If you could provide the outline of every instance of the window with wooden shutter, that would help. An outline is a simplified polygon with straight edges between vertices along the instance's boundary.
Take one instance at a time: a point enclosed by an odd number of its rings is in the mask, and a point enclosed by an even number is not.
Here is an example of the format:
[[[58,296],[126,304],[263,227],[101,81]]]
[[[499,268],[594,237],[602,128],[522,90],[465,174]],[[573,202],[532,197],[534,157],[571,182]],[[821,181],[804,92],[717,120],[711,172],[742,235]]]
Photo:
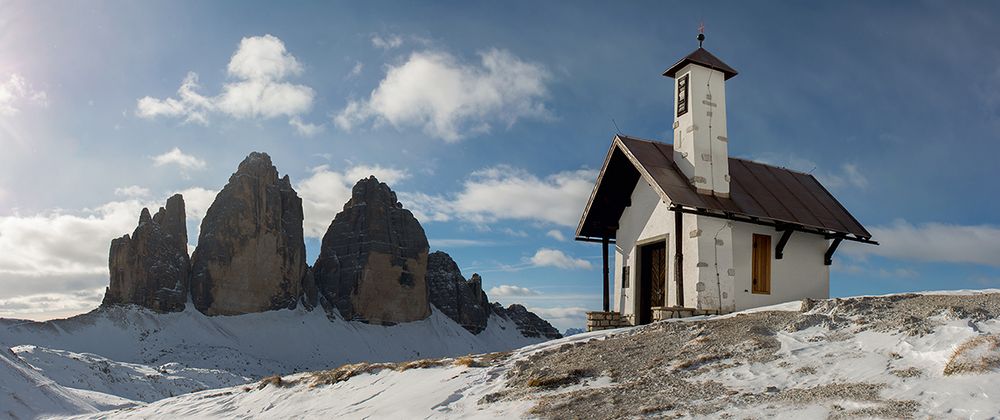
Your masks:
[[[756,294],[770,294],[771,288],[771,237],[767,235],[753,234],[752,239],[752,292]]]
[[[622,271],[622,287],[625,288],[629,288],[630,286],[630,270],[629,266],[623,266]]]

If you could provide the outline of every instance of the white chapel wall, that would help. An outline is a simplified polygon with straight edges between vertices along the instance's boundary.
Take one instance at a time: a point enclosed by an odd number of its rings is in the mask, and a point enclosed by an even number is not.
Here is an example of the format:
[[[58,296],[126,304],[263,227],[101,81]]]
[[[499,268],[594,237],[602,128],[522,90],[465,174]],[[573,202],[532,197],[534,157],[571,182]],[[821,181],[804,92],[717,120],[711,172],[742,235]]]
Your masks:
[[[645,180],[640,177],[631,194],[631,205],[625,209],[619,221],[619,228],[616,234],[615,257],[615,310],[627,316],[634,316],[638,287],[637,281],[639,273],[636,264],[636,246],[655,240],[666,240],[673,227],[673,215],[668,206]],[[629,288],[623,288],[622,267],[627,264],[630,268]],[[673,250],[672,241],[667,241],[667,267],[663,270],[668,270]],[[667,288],[670,288],[671,271],[666,271],[668,275]]]
[[[782,235],[773,228],[765,226],[736,222],[733,233],[734,255],[736,276],[735,281],[736,310],[776,304],[805,298],[824,299],[829,297],[829,266],[823,265],[823,259],[829,243],[823,236],[798,232],[793,233],[785,247],[783,259],[775,260],[774,249]],[[753,294],[751,286],[752,233],[770,235],[772,244],[771,257],[771,294]]]

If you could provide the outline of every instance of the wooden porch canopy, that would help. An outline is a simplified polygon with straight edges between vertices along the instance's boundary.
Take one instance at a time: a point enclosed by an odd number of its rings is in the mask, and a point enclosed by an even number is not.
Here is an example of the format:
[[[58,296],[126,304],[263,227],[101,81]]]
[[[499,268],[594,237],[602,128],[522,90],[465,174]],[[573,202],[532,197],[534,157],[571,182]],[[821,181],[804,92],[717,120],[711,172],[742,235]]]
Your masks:
[[[781,258],[783,248],[793,231],[817,234],[834,240],[826,256],[826,263],[830,263],[833,252],[842,240],[846,240],[878,245],[868,231],[810,174],[737,158],[729,158],[730,180],[730,197],[724,198],[698,193],[674,162],[674,152],[671,144],[618,135],[614,138],[576,231],[576,240],[608,243],[612,241],[618,228],[618,222],[625,208],[631,205],[630,200],[634,187],[640,178],[644,179],[679,218],[681,213],[687,213],[770,226],[784,233],[775,250],[776,257]],[[605,311],[608,305],[608,281],[607,252],[605,249]]]

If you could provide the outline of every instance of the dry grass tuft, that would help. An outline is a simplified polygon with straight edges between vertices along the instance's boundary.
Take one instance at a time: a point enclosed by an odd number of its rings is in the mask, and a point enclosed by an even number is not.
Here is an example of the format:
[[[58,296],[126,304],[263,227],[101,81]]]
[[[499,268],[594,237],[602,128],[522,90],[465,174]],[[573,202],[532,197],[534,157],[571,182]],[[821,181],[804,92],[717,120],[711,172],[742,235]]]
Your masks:
[[[371,373],[373,374],[385,369],[391,369],[400,372],[412,369],[420,369],[446,366],[451,364],[450,359],[423,359],[413,361],[394,363],[369,363],[363,362],[344,365],[335,369],[323,371],[313,372],[310,376],[312,380],[311,388],[321,385],[330,385],[347,380],[355,376],[366,373]]]
[[[593,373],[584,369],[574,369],[562,374],[536,376],[529,379],[526,384],[528,387],[549,388],[556,388],[567,385],[579,383],[583,378],[593,376]]]
[[[256,389],[260,390],[270,385],[277,387],[287,386],[291,384],[283,381],[282,377],[279,375],[274,375],[262,379],[258,385]]]
[[[400,372],[412,369],[419,369],[437,367],[443,366],[448,363],[443,359],[422,359],[408,362],[404,362],[396,365],[395,370],[400,371]]]
[[[472,367],[482,367],[473,357],[469,356],[464,356],[454,360],[454,364],[459,366]]]
[[[383,369],[387,369],[396,368],[395,364],[387,363],[370,363],[360,362],[362,363],[349,364],[330,370],[314,372],[310,375],[313,380],[311,387],[315,387],[321,385],[330,385],[347,380],[355,376],[365,373],[375,373]]]
[[[492,353],[484,354],[478,356],[468,355],[454,359],[453,364],[457,366],[462,366],[474,368],[488,367],[494,364],[500,360],[509,356],[510,352],[496,352]]]
[[[908,378],[919,377],[923,375],[923,371],[921,369],[914,367],[908,367],[910,368],[903,369],[891,370],[890,373],[898,377],[903,378]]]
[[[948,375],[972,373],[984,373],[1000,367],[1000,336],[990,335],[983,335],[971,338],[957,347],[946,365],[944,369],[944,375]]]

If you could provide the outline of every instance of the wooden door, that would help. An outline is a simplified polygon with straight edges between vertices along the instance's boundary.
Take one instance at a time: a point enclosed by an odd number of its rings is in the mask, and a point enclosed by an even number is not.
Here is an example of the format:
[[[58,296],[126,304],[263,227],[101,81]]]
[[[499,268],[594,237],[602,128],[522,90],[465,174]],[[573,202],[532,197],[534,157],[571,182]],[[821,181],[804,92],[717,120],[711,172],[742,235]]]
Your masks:
[[[652,244],[641,246],[639,255],[641,268],[640,273],[639,324],[645,324],[652,321],[652,307],[665,306],[666,264],[666,242],[658,242]]]
[[[770,294],[771,286],[771,237],[767,235],[753,234],[752,239],[752,293],[759,294]]]

